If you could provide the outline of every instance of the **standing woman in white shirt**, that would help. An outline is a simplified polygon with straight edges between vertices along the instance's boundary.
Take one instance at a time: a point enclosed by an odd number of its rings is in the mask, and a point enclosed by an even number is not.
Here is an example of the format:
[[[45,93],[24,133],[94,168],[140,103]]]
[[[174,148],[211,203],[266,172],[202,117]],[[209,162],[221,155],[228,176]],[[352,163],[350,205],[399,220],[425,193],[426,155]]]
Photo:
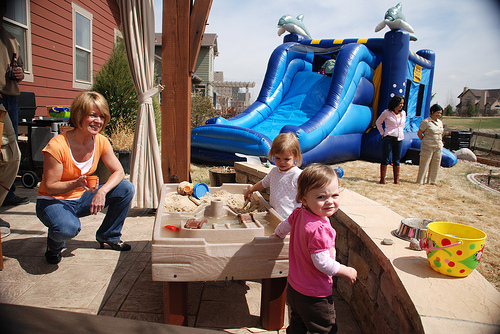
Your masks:
[[[392,152],[392,160],[394,180],[394,184],[400,184],[399,178],[400,166],[400,161],[402,149],[402,141],[404,138],[404,130],[406,119],[406,113],[403,109],[404,103],[404,97],[400,95],[396,95],[388,102],[388,107],[379,117],[376,122],[376,125],[378,130],[382,136],[382,160],[380,170],[380,184],[387,184],[385,179],[386,175],[387,167],[390,163],[390,156]],[[384,127],[381,125],[385,123]]]
[[[420,157],[417,183],[424,184],[424,179],[428,172],[427,182],[432,185],[436,185],[439,168],[441,161],[443,144],[442,137],[444,131],[443,122],[439,119],[442,115],[443,109],[439,104],[433,104],[430,109],[429,117],[425,119],[420,123],[419,130],[417,134],[421,140]]]

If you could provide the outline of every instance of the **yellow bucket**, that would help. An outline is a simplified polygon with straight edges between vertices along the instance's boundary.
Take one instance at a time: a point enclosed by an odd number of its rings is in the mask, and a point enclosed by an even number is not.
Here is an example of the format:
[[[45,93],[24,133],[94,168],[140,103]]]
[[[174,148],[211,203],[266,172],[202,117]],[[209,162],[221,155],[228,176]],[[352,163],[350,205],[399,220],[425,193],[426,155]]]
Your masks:
[[[458,277],[466,277],[476,268],[481,258],[485,245],[486,233],[476,228],[470,226],[449,222],[433,222],[428,224],[427,229],[427,237],[420,240],[421,249],[426,251],[427,257],[430,265],[433,269],[441,274]]]

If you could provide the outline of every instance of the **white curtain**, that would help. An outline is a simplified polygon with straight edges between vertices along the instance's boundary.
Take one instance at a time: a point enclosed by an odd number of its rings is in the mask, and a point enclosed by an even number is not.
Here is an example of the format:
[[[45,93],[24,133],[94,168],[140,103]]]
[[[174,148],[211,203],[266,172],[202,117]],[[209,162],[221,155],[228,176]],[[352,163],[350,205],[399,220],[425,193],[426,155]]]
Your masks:
[[[152,96],[159,92],[160,87],[153,87],[154,81],[154,5],[153,0],[118,0],[122,24],[122,30],[130,69],[137,94],[139,103],[131,162],[131,181],[135,187],[135,194],[131,204],[131,208],[158,208],[163,179],[161,167],[161,159],[157,139],[154,112],[152,102]]]

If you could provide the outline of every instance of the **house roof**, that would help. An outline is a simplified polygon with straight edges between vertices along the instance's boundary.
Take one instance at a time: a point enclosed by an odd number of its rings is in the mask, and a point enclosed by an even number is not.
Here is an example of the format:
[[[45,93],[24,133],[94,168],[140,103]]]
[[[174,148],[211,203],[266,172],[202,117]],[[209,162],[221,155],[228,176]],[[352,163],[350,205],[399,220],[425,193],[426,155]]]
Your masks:
[[[491,105],[495,103],[496,101],[500,100],[500,89],[495,89],[493,90],[489,90],[487,94],[486,103]]]
[[[212,84],[215,87],[230,87],[247,88],[251,88],[255,87],[255,82],[245,82],[225,81],[213,81]]]
[[[460,98],[466,93],[469,92],[471,92],[475,97],[480,98],[483,92],[485,92],[487,93],[487,97],[493,97],[497,96],[500,97],[500,89],[469,89],[467,88],[457,97]]]
[[[459,99],[463,97],[467,92],[471,92],[477,99],[480,99],[483,94],[486,93],[486,99],[485,104],[490,104],[490,105],[494,103],[498,100],[500,99],[500,89],[464,89],[464,90],[458,97]]]
[[[217,52],[218,52],[217,34],[213,33],[205,33],[203,36],[201,45],[204,46],[213,46],[216,53]]]
[[[213,33],[205,33],[203,36],[201,46],[204,47],[214,47],[214,51],[217,55],[218,51],[217,34]],[[162,44],[162,33],[155,33],[155,46],[161,46]]]

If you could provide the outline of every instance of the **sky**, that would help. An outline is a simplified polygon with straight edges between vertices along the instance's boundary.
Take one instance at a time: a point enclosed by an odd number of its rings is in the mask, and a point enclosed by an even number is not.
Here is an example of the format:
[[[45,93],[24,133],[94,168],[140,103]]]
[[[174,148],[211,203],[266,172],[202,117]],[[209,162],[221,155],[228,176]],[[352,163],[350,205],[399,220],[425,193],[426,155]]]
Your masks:
[[[223,72],[225,81],[255,81],[256,87],[250,90],[253,100],[258,96],[271,54],[275,48],[283,42],[284,35],[278,36],[277,22],[282,15],[289,14],[294,16],[304,14],[304,24],[314,39],[383,38],[389,27],[375,33],[375,28],[383,19],[388,8],[397,4],[396,0],[259,0],[242,1],[238,0],[213,0],[205,33],[217,33],[219,56],[215,58],[215,70]],[[458,96],[465,87],[477,89],[500,89],[500,0],[412,0],[402,2],[402,11],[408,23],[414,28],[417,41],[410,44],[410,49],[414,52],[424,49],[432,50],[436,56],[432,103],[439,103],[444,107],[450,103],[454,108],[459,103]],[[155,32],[162,32],[162,0],[155,0]]]

